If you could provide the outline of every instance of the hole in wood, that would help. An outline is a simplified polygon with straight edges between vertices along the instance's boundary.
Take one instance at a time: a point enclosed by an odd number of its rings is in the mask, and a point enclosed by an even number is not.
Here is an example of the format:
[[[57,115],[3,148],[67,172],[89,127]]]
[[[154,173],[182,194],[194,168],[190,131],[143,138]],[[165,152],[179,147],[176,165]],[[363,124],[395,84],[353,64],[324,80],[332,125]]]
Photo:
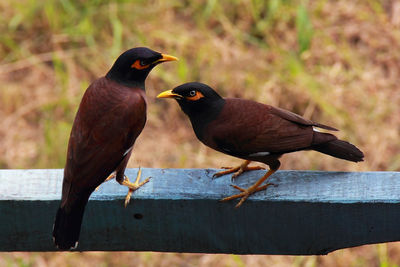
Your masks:
[[[134,218],[136,219],[140,219],[139,220],[143,218],[143,215],[139,213],[135,213],[137,214],[134,214]]]

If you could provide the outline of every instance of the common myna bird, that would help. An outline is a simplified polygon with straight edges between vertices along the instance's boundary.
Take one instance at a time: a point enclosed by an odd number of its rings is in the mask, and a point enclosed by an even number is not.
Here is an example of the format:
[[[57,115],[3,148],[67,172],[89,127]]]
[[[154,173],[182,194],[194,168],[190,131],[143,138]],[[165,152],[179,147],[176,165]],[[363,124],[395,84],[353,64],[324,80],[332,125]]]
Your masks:
[[[175,57],[159,53],[144,47],[138,47],[126,51],[120,55],[106,75],[94,81],[87,89],[82,99],[74,121],[69,141],[66,164],[64,170],[61,205],[57,212],[53,230],[54,243],[60,249],[66,250],[77,247],[84,210],[90,195],[97,187],[107,179],[115,178],[122,185],[128,186],[129,190],[125,204],[129,202],[130,194],[149,180],[147,179],[139,184],[140,170],[135,183],[130,182],[124,174],[135,141],[144,127],[146,119],[145,80],[151,70],[157,65],[163,62],[177,60]]]
[[[201,83],[191,82],[179,86],[171,90],[163,92],[156,97],[161,98],[172,98],[176,99],[182,110],[189,118],[197,138],[206,145],[220,152],[246,160],[240,166],[214,174],[218,176],[234,172],[233,178],[248,170],[259,169],[261,167],[247,167],[251,161],[261,162],[269,166],[270,170],[254,184],[246,189],[231,185],[242,192],[241,193],[222,199],[224,201],[241,198],[236,207],[240,206],[250,195],[258,191],[266,189],[270,184],[261,185],[268,177],[278,170],[280,163],[279,159],[283,154],[303,150],[314,150],[338,158],[355,162],[363,161],[364,154],[355,146],[345,141],[340,140],[332,134],[319,132],[317,128],[333,131],[338,131],[335,128],[311,121],[289,111],[249,100],[237,98],[223,98],[209,86]]]

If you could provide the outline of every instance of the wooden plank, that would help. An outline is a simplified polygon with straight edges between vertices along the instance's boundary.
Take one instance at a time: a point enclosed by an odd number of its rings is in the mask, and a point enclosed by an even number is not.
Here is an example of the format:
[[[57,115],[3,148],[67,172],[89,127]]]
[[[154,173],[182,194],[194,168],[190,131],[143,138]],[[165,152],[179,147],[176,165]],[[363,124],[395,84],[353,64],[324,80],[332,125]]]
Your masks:
[[[237,201],[221,203],[216,200],[238,192],[230,186],[230,176],[212,179],[213,169],[143,169],[142,177],[152,176],[150,182],[133,194],[130,205],[125,210],[123,202],[127,189],[113,181],[106,182],[92,196],[88,204],[84,218],[78,250],[199,252],[207,253],[266,254],[287,254],[298,255],[325,254],[337,249],[367,244],[400,240],[399,222],[400,218],[400,172],[357,172],[279,171],[271,177],[270,181],[278,185],[251,197],[238,209],[233,208]],[[0,251],[54,251],[51,233],[54,218],[61,194],[62,170],[0,170]],[[262,175],[265,171],[254,171],[243,174],[234,183],[247,188]],[[126,173],[132,180],[136,175],[137,169],[128,169]]]

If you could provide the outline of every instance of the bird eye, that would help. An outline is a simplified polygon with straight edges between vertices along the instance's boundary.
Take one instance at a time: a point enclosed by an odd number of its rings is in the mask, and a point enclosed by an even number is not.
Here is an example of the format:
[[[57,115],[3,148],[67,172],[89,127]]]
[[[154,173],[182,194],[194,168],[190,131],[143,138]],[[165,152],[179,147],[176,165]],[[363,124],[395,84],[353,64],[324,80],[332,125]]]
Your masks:
[[[150,65],[151,64],[147,64],[145,60],[141,60],[137,59],[131,66],[131,68],[134,68],[140,70],[148,68]]]
[[[189,92],[189,95],[192,97],[196,95],[196,92],[197,91],[193,90]]]

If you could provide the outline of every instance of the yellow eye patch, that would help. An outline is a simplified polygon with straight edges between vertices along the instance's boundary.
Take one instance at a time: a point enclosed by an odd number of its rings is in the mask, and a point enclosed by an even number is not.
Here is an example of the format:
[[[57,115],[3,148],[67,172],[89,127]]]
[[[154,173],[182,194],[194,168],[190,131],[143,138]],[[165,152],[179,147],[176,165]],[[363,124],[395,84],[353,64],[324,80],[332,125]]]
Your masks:
[[[136,60],[131,66],[131,68],[135,68],[139,70],[147,68],[151,65],[150,64],[146,65],[142,65],[140,64],[140,60]]]
[[[199,100],[199,99],[204,97],[204,96],[201,92],[197,91],[196,90],[196,94],[193,96],[186,97],[186,99],[191,101],[195,101]]]

